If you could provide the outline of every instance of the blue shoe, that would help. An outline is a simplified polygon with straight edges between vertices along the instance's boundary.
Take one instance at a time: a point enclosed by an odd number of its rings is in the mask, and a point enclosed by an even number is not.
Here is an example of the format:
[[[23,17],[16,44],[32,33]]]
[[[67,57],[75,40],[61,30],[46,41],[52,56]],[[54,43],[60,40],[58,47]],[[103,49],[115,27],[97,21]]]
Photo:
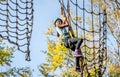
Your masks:
[[[74,69],[78,72],[81,72],[80,67],[76,67],[76,69]]]

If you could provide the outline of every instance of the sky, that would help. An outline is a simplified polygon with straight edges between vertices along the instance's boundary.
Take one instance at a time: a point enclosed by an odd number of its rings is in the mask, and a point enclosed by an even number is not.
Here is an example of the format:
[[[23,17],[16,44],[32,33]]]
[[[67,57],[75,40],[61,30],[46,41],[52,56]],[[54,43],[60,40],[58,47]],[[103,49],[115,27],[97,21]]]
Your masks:
[[[58,17],[59,17],[60,12],[59,9],[59,5],[58,0],[33,0],[34,6],[33,5],[34,9],[34,18],[33,31],[31,39],[31,43],[30,47],[31,53],[31,61],[29,62],[25,61],[25,54],[21,53],[20,51],[16,51],[14,54],[14,58],[12,59],[13,63],[12,62],[12,67],[23,67],[30,66],[30,68],[34,70],[33,73],[33,77],[42,77],[38,75],[40,75],[40,73],[37,68],[40,64],[45,62],[45,55],[40,52],[40,51],[45,50],[47,50],[47,41],[45,33],[46,32],[48,27],[49,27],[51,21]]]

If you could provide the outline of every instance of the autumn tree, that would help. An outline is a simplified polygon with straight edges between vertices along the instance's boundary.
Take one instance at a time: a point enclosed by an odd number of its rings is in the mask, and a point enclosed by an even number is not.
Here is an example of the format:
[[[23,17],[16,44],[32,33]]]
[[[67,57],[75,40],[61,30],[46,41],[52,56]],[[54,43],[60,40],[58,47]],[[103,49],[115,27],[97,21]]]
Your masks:
[[[31,77],[32,76],[32,72],[30,68],[29,67],[15,68],[17,67],[6,69],[8,70],[2,70],[2,68],[9,67],[11,67],[12,60],[10,59],[14,58],[13,53],[15,52],[15,48],[14,47],[10,47],[5,44],[3,39],[1,37],[0,39],[0,65],[1,69],[0,73],[0,77],[12,77],[10,76],[19,77],[17,76],[22,77]]]

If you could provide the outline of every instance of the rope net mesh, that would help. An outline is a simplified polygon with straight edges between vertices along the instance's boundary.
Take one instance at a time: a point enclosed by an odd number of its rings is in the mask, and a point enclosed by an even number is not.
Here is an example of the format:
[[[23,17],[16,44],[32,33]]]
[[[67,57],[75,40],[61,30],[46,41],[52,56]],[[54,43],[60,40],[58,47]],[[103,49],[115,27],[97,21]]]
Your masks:
[[[72,25],[73,30],[75,30],[74,32],[76,36],[76,37],[80,37],[84,39],[84,41],[81,48],[83,48],[80,50],[82,50],[84,58],[83,60],[84,60],[82,64],[81,77],[85,76],[87,74],[88,77],[94,75],[92,76],[97,76],[101,77],[104,73],[106,68],[106,65],[104,63],[107,58],[107,16],[106,9],[102,10],[102,9],[99,2],[94,2],[94,0],[83,0],[79,1],[75,0],[59,0],[60,6],[63,7],[66,14],[68,13],[68,9],[70,9],[70,21]],[[94,72],[90,72],[93,71],[94,69]]]
[[[8,0],[4,1],[0,1],[0,36],[6,40],[7,40],[11,43],[15,45],[16,45],[18,50],[24,53],[26,53],[26,60],[30,61],[30,48],[29,50],[31,36],[32,32],[33,24],[33,0],[23,0],[25,1],[21,0]]]

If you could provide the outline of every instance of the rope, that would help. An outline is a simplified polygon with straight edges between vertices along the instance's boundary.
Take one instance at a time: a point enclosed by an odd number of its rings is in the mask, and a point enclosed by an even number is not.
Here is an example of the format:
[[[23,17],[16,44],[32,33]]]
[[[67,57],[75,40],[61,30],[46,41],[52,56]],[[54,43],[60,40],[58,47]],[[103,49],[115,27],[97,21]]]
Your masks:
[[[78,1],[76,0],[76,37],[78,37],[78,11],[77,4],[78,6]]]
[[[73,30],[71,26],[71,19],[69,18],[71,14],[70,13],[70,5],[69,0],[67,2],[67,7],[68,19],[69,27],[69,31],[71,35],[71,37],[75,37]]]
[[[85,10],[85,12],[96,15],[99,15],[103,13],[97,13],[90,11],[86,10],[88,9],[82,8],[78,5],[77,6],[80,10]],[[71,0],[70,0],[73,5],[75,6],[77,5]]]
[[[86,49],[87,47],[86,42],[85,38],[86,40],[85,31],[86,31],[85,28],[85,10],[83,10],[83,27],[84,31],[83,29],[84,36],[83,40],[84,38],[84,42],[85,48],[84,46],[85,54],[84,61],[85,59],[86,63],[83,63],[87,66],[88,65],[87,62],[88,59],[86,57],[88,53],[87,53]],[[85,8],[84,5],[85,5],[85,1],[83,0],[83,8]],[[88,75],[89,73],[89,71],[87,70]],[[88,69],[88,67],[85,68]],[[80,27],[80,26],[79,25],[79,27]],[[82,28],[81,27],[81,29],[82,29]],[[89,46],[89,48],[90,48],[90,47]],[[85,73],[86,73],[86,72],[85,71]]]
[[[96,65],[95,61],[96,63],[95,56],[95,48],[94,50],[95,46],[95,43],[94,42],[95,36],[94,31],[92,37],[93,39],[93,54],[94,66],[93,64],[94,68],[95,75],[96,77],[96,66],[95,63]],[[93,14],[92,15],[91,13],[92,19],[92,30],[93,32],[94,30],[94,18]],[[91,0],[91,6],[92,14],[93,12],[93,0]]]
[[[94,68],[95,75],[93,76],[97,76],[98,75],[100,77],[104,74],[106,67],[103,66],[103,60],[104,62],[107,58],[107,24],[106,26],[107,22],[107,18],[106,18],[107,16],[106,12],[101,13],[103,12],[100,11],[101,9],[100,10],[100,5],[99,3],[99,12],[97,13],[94,11],[93,0],[91,0],[91,11],[88,11],[85,7],[85,1],[83,0],[83,7],[81,7],[78,5],[78,1],[76,0],[76,3],[71,0],[70,0],[71,4],[76,7],[76,11],[75,13],[77,18],[78,16],[78,11],[81,10],[83,11],[82,24],[83,25],[78,24],[78,19],[76,19],[76,21],[73,20],[71,15],[70,14],[70,19],[73,24],[74,25],[76,26],[76,30],[79,29],[79,30],[83,31],[83,35],[81,34],[84,40],[84,45],[80,48],[84,49],[83,54],[84,54],[84,58],[85,62],[83,63],[85,68],[85,72],[84,70],[80,71],[82,72],[81,76],[83,76],[83,72],[84,74],[86,73],[89,75],[87,76],[92,76],[90,71],[88,70],[92,70],[90,69]],[[86,29],[86,24],[87,26],[85,18],[86,17],[86,13],[90,15],[91,15],[91,25],[90,25],[92,29],[93,30],[90,30]],[[99,21],[98,32],[95,28],[94,20],[95,20],[94,16],[97,16],[99,19]],[[64,1],[59,0],[60,5],[63,6],[64,11],[68,11],[67,10],[64,4]],[[92,34],[92,39],[87,39],[86,33]],[[101,25],[102,23],[101,15],[103,15],[103,25]],[[97,40],[96,37],[94,36],[99,35],[99,37]],[[96,66],[98,66],[99,67],[98,72]],[[89,56],[91,56],[94,58],[89,58]],[[91,44],[91,46],[88,45]],[[89,51],[87,50],[88,48],[89,50]],[[77,31],[76,33],[78,33]],[[96,45],[97,44],[99,45]],[[88,63],[89,62],[91,63]]]
[[[18,50],[24,53],[26,53],[26,55],[25,59],[28,61],[30,61],[30,42],[32,34],[33,24],[33,0],[29,1],[31,0],[27,1],[27,0],[25,2],[21,0],[14,0],[16,1],[10,0],[5,0],[7,1],[3,3],[1,2],[0,1],[0,6],[3,6],[7,8],[0,7],[0,11],[3,11],[1,12],[0,13],[1,16],[2,14],[3,18],[0,18],[0,22],[4,22],[2,23],[0,23],[0,27],[2,28],[0,32],[0,37],[4,38],[4,39],[9,41],[11,43],[15,45],[16,45]],[[26,5],[27,6],[22,6],[22,5]],[[14,6],[16,7],[13,7]]]

